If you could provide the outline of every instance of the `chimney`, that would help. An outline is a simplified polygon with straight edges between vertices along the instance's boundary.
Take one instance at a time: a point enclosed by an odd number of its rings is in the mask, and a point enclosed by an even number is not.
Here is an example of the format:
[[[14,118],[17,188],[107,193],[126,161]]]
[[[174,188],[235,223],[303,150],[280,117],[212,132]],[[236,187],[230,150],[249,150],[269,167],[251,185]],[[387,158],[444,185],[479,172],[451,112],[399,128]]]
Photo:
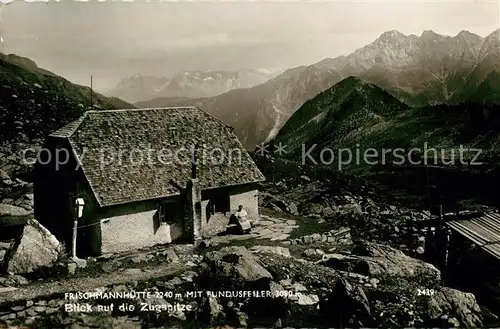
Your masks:
[[[191,177],[192,179],[196,179],[197,177],[197,153],[199,146],[200,145],[196,144],[193,149],[192,153],[191,166]]]

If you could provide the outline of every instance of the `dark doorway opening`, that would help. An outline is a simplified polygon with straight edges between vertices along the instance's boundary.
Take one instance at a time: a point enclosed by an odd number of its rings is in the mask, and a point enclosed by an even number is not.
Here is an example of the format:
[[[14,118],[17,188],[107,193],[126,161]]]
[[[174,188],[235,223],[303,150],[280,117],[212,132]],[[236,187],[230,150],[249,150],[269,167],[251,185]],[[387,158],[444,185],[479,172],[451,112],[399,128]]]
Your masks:
[[[228,193],[216,193],[211,196],[205,210],[206,212],[207,223],[211,217],[218,213],[221,213],[225,215],[230,211],[230,198]]]

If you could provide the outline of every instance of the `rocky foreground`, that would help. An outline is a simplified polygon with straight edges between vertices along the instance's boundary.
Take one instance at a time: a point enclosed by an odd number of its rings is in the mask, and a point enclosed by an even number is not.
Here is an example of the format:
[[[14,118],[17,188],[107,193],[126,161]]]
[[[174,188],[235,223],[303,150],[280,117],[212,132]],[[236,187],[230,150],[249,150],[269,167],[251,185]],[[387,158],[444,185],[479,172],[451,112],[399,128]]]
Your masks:
[[[303,257],[295,257],[284,247],[256,247],[249,249],[242,246],[223,247],[216,251],[188,250],[163,253],[164,261],[180,271],[167,277],[116,284],[107,284],[84,291],[74,291],[68,286],[66,292],[29,300],[16,300],[14,291],[5,294],[0,310],[0,319],[10,325],[28,324],[43,328],[67,327],[76,328],[150,328],[167,326],[198,327],[225,325],[240,327],[260,326],[269,327],[400,327],[477,327],[483,324],[481,311],[473,295],[445,287],[441,283],[440,272],[433,266],[407,256],[391,247],[367,242],[359,242],[350,253],[324,254],[321,260],[313,261]],[[128,269],[127,273],[148,273],[147,267]],[[74,292],[88,292],[78,299]],[[121,292],[127,294],[112,298],[105,298]],[[197,253],[204,256],[193,257]]]
[[[37,328],[149,328],[178,327],[203,328],[219,326],[250,327],[478,327],[486,324],[486,316],[477,303],[474,295],[446,287],[437,268],[421,260],[408,257],[422,249],[424,232],[410,230],[415,224],[429,219],[431,214],[396,204],[361,183],[339,175],[335,176],[294,166],[287,167],[259,165],[269,180],[260,188],[261,218],[248,235],[222,235],[207,239],[196,245],[163,246],[79,261],[68,260],[58,242],[32,216],[32,185],[20,178],[30,179],[23,174],[24,166],[8,164],[3,166],[1,186],[0,221],[19,222],[15,230],[3,230],[0,245],[0,259],[4,275],[0,275],[0,326],[26,325]],[[421,243],[420,247],[409,240],[409,236]]]

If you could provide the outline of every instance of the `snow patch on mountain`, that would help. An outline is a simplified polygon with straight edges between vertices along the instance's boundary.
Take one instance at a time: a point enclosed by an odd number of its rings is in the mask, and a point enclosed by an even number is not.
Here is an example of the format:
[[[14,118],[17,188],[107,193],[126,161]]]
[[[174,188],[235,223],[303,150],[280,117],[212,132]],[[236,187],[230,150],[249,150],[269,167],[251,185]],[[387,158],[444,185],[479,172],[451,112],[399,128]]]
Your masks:
[[[225,93],[233,89],[246,88],[250,88],[263,83],[271,79],[280,74],[283,70],[275,69],[247,69],[249,70],[226,71],[207,70],[193,71],[184,71],[174,75],[171,79],[144,74],[136,74],[130,77],[121,80],[115,88],[107,93],[108,95],[118,97],[134,103],[148,100],[159,97],[172,97],[195,98],[210,97]]]

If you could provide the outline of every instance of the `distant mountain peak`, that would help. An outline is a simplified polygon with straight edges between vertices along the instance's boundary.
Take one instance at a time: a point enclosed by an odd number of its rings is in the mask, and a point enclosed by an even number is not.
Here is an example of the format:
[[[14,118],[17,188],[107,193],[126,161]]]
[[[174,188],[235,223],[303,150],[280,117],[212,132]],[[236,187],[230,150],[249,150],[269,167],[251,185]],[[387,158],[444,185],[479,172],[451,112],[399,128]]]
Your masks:
[[[406,35],[396,30],[392,30],[382,33],[375,41],[355,50],[349,54],[333,58],[326,58],[312,65],[295,67],[257,87],[235,90],[209,98],[189,100],[189,104],[198,104],[225,120],[238,131],[238,135],[246,146],[251,148],[262,141],[272,139],[295,111],[311,100],[321,93],[325,99],[332,99],[332,103],[359,104],[368,98],[370,104],[367,109],[386,100],[393,105],[395,101],[388,96],[394,96],[406,103],[417,106],[448,102],[456,102],[469,99],[477,87],[498,64],[496,49],[500,49],[500,43],[477,38],[473,33],[463,31],[457,35],[440,35],[431,30],[422,29]],[[176,100],[171,102],[159,99],[145,104],[150,107],[178,104]],[[489,37],[493,39],[500,34],[500,30]],[[236,114],[234,104],[240,104]],[[315,105],[309,109],[318,110]]]
[[[457,37],[463,36],[464,37],[481,37],[479,36],[478,35],[473,33],[466,30],[461,30],[457,35]]]
[[[474,43],[476,44],[480,42],[483,38],[478,35],[477,35],[466,30],[463,30],[459,32],[453,39],[458,40],[463,40],[469,43]]]
[[[438,34],[432,30],[424,30],[421,35],[421,37],[438,37],[442,35]]]
[[[445,40],[446,39],[451,38],[450,36],[442,35],[437,33],[432,30],[424,30],[419,38],[419,40],[426,42],[430,42],[437,43]]]
[[[387,31],[383,33],[382,33],[380,37],[386,38],[401,37],[405,37],[406,35],[397,30],[389,30],[391,31]]]
[[[403,39],[407,38],[408,37],[404,34],[396,30],[391,30],[383,33],[380,36],[376,41],[386,43]]]
[[[485,38],[487,40],[493,41],[495,42],[499,42],[500,40],[500,28],[494,31]]]
[[[489,35],[499,35],[500,33],[500,28],[499,28],[495,30]]]
[[[170,80],[164,77],[158,77],[153,75],[140,73],[137,73],[129,77],[124,78],[118,82],[117,87],[126,87],[131,85],[152,84],[158,83],[163,84]]]
[[[357,77],[353,76],[350,76],[342,80],[335,85],[331,87],[331,88],[335,89],[339,87],[341,88],[345,88],[354,92],[355,93],[364,93],[369,90],[378,90],[382,91],[382,88],[379,87],[375,85],[365,81]]]
[[[157,98],[164,98],[168,97],[177,98],[195,98],[211,97],[222,94],[234,89],[249,88],[263,83],[275,77],[283,71],[279,69],[240,69],[232,71],[226,71],[218,69],[205,69],[203,70],[189,70],[177,72],[171,78],[159,77],[148,74],[139,73],[121,80],[116,87],[107,92],[108,95],[118,97],[132,103],[142,102]]]
[[[147,76],[146,74],[142,73],[136,73],[131,76],[129,77],[132,78],[136,78],[140,77]]]
[[[366,84],[366,82],[365,82],[359,78],[355,76],[350,76],[340,81],[339,84],[355,83],[356,84]]]

